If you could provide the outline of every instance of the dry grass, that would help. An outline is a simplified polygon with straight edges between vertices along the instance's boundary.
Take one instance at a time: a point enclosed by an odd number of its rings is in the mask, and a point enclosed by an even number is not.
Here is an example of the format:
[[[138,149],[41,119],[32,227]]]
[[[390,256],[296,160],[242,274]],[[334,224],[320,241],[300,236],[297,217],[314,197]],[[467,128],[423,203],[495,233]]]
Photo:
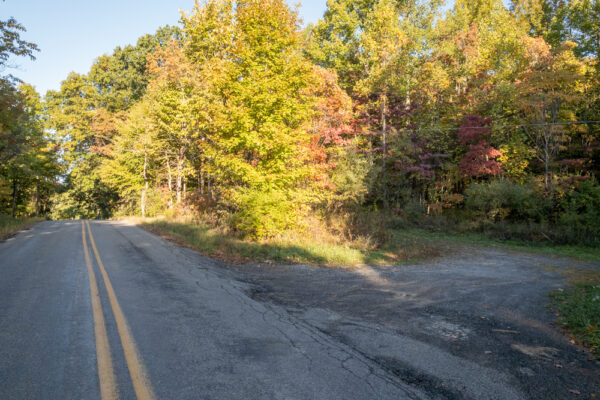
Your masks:
[[[440,255],[444,249],[438,241],[425,239],[403,232],[390,231],[384,245],[377,245],[377,240],[367,236],[357,236],[351,239],[343,238],[328,231],[315,221],[308,223],[306,229],[297,233],[291,232],[268,240],[254,241],[237,238],[229,232],[189,218],[173,219],[155,218],[151,219],[129,218],[128,220],[143,228],[196,249],[208,256],[235,263],[260,262],[294,263],[327,266],[380,265],[391,265],[408,263]]]
[[[8,216],[0,216],[0,240],[3,240],[22,229],[23,229],[37,222],[43,221],[43,218],[12,218]]]

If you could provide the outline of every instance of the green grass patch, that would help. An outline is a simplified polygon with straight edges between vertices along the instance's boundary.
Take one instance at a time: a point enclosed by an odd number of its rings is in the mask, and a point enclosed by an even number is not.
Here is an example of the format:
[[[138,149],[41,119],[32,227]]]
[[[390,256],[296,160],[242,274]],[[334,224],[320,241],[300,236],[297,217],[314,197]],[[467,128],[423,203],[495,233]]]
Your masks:
[[[478,246],[570,257],[586,260],[600,261],[600,249],[582,246],[561,245],[513,240],[505,240],[493,239],[479,233],[445,233],[413,228],[387,230],[384,246],[375,246],[369,238],[362,237],[352,241],[342,240],[333,236],[319,233],[290,234],[275,238],[257,241],[240,239],[230,234],[203,222],[180,221],[162,218],[129,218],[129,220],[144,228],[196,249],[209,256],[232,262],[262,262],[295,263],[334,266],[367,264],[376,266],[404,264],[431,258],[455,251],[462,245]]]
[[[43,221],[43,218],[12,218],[8,216],[4,216],[0,215],[0,240],[4,240],[4,239],[20,230],[25,228],[37,222]]]
[[[365,264],[374,265],[394,265],[417,261],[442,254],[444,247],[438,240],[424,239],[405,232],[391,232],[385,246],[379,247],[373,246],[368,239],[363,238],[350,242],[342,242],[322,237],[315,237],[310,234],[289,235],[266,240],[256,241],[239,239],[199,222],[180,222],[162,219],[129,219],[143,228],[199,250],[206,255],[232,262],[262,262],[295,263],[328,266],[348,266]]]
[[[595,356],[600,357],[600,271],[597,271],[593,274],[589,274],[583,279],[581,279],[568,289],[554,292],[550,295],[553,302],[553,306],[557,311],[559,321],[576,341],[591,349]]]
[[[506,240],[491,238],[481,233],[468,232],[464,233],[446,233],[442,232],[411,228],[403,230],[407,235],[411,235],[425,239],[436,240],[449,243],[471,245],[528,252],[539,254],[569,257],[590,261],[600,262],[600,248],[587,246],[575,245],[556,245],[546,242],[535,242],[512,239]]]

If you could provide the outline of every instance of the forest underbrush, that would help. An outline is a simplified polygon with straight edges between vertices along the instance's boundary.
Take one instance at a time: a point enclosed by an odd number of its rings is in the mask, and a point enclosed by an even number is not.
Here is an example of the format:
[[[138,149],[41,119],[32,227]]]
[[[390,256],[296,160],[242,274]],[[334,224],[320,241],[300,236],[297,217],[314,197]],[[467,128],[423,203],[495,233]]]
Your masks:
[[[236,263],[253,262],[308,264],[325,266],[384,265],[399,265],[442,256],[457,252],[464,246],[493,247],[503,249],[569,257],[600,262],[600,247],[596,245],[596,238],[589,232],[585,240],[579,240],[584,228],[574,225],[552,225],[543,221],[494,221],[468,216],[464,212],[459,215],[412,215],[404,211],[392,211],[388,212],[360,209],[352,212],[341,212],[307,216],[296,229],[284,231],[274,236],[258,239],[249,238],[231,228],[226,215],[211,213],[197,213],[175,212],[152,218],[127,217],[126,219],[146,229],[197,249],[209,256]]]

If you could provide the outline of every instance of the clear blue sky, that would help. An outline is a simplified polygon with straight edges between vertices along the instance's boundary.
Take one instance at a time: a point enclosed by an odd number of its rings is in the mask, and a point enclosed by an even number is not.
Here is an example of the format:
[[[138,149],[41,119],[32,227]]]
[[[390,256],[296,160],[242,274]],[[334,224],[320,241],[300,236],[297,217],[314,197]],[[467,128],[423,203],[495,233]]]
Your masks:
[[[6,0],[0,3],[0,21],[12,16],[28,29],[23,38],[37,44],[41,51],[36,55],[38,59],[32,62],[24,58],[13,58],[9,62],[18,68],[9,68],[3,73],[10,73],[35,86],[42,95],[49,89],[59,89],[61,81],[65,79],[69,72],[87,73],[96,57],[111,52],[115,47],[135,43],[139,37],[147,33],[152,33],[160,26],[177,24],[179,19],[179,10],[189,11],[193,6],[195,0]],[[326,0],[303,0],[300,9],[300,14],[305,23],[316,22],[324,12]],[[297,4],[296,0],[288,1],[292,4]]]

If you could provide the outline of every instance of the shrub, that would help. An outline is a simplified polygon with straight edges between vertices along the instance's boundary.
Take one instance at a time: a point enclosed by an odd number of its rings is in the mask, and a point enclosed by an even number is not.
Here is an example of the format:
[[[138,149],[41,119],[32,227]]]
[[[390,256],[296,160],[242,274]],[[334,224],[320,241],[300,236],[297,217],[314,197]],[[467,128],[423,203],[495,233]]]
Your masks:
[[[146,208],[146,217],[155,217],[164,214],[168,207],[168,195],[155,188],[150,188],[147,193]],[[138,211],[136,212],[142,213],[138,205]]]
[[[491,238],[503,240],[518,240],[540,242],[546,242],[550,240],[556,243],[554,236],[554,231],[549,229],[551,228],[545,224],[531,221],[519,222],[510,222],[506,221],[490,222],[489,221],[482,224],[478,227],[480,232],[484,233]]]
[[[480,218],[484,220],[497,221],[507,220],[510,221],[538,221],[543,218],[545,209],[543,197],[537,193],[534,189],[529,186],[516,184],[507,180],[494,180],[485,184],[472,184],[469,188],[465,190],[465,211],[473,216]]]
[[[403,213],[409,220],[413,221],[420,220],[426,212],[426,207],[417,200],[411,200],[405,205],[403,209]]]
[[[600,241],[600,185],[592,181],[584,182],[584,183],[573,191],[567,193],[565,197],[560,203],[561,212],[558,218],[558,221],[564,232],[566,241],[590,244],[598,244]]]
[[[232,216],[232,224],[234,228],[244,236],[253,239],[261,239],[275,236],[282,233],[286,230],[299,225],[299,214],[293,201],[291,201],[285,193],[279,191],[259,192],[252,191],[241,196],[238,202],[238,211]]]

